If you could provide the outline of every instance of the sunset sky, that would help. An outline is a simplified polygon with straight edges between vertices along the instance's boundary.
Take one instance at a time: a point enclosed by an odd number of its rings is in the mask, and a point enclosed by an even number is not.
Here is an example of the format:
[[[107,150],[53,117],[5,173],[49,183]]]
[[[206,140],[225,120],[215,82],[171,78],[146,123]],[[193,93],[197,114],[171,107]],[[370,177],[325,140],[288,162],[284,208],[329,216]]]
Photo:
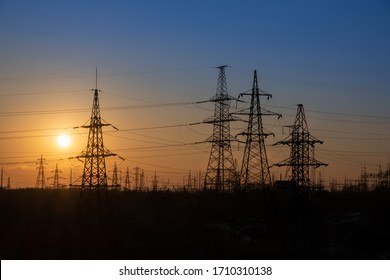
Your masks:
[[[293,124],[298,103],[303,104],[310,132],[325,143],[316,150],[316,158],[330,165],[320,170],[326,183],[331,179],[357,179],[364,164],[370,172],[376,172],[380,163],[385,168],[390,161],[390,1],[227,1],[68,1],[44,0],[38,1],[0,0],[0,165],[4,170],[3,186],[9,176],[13,187],[34,186],[37,174],[37,160],[42,154],[46,161],[46,177],[52,177],[57,162],[67,184],[71,167],[75,181],[81,175],[82,163],[72,158],[81,153],[87,142],[87,129],[73,127],[84,125],[89,120],[95,83],[95,68],[97,66],[102,118],[117,127],[105,129],[104,142],[107,148],[125,159],[110,157],[107,161],[109,177],[115,160],[121,172],[138,166],[144,169],[148,182],[156,171],[161,182],[182,183],[189,172],[205,171],[210,151],[210,143],[203,143],[212,133],[211,124],[196,124],[213,115],[214,103],[194,104],[215,96],[219,65],[229,65],[226,71],[229,94],[234,96],[251,89],[253,70],[257,69],[261,88],[274,95],[271,100],[262,99],[264,108],[283,114],[282,120],[267,115],[263,121],[266,129],[276,136],[266,138],[270,165],[289,157],[289,149],[285,147],[271,147],[274,143],[287,137],[289,132],[284,126]],[[240,165],[244,145],[234,143],[233,149],[234,156]],[[60,134],[70,135],[70,146],[62,147],[56,143]],[[245,130],[245,122],[231,123],[233,136]],[[271,172],[277,178],[286,173],[283,168],[272,167]],[[239,104],[238,110],[249,104]]]

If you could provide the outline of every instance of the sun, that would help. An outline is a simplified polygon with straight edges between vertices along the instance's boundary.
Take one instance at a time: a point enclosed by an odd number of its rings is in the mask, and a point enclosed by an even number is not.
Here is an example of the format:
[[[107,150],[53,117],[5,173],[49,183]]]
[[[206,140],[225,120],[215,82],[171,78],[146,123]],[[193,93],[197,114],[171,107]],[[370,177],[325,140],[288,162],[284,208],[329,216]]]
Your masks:
[[[67,135],[63,134],[59,136],[58,135],[57,142],[58,146],[62,147],[60,148],[65,148],[69,146],[71,141],[70,142],[70,137]]]

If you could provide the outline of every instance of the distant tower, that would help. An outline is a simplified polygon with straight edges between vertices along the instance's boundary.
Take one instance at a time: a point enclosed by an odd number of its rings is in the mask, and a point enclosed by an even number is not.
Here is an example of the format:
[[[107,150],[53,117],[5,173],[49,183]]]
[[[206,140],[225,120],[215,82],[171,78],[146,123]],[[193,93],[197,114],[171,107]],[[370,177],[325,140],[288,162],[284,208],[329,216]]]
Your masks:
[[[134,177],[134,182],[135,186],[134,184],[135,191],[140,191],[140,174],[141,168],[139,168],[138,166],[134,168],[135,172],[134,174],[135,178]]]
[[[208,101],[215,103],[214,117],[206,120],[203,122],[213,124],[213,133],[211,137],[206,140],[212,144],[211,150],[205,177],[205,188],[220,191],[230,191],[237,187],[238,183],[238,178],[236,170],[231,147],[231,143],[234,139],[230,134],[230,122],[234,120],[229,112],[231,100],[236,100],[235,98],[228,95],[225,71],[226,65],[218,67],[219,71],[219,75],[216,93],[216,95]]]
[[[39,160],[38,173],[37,177],[36,182],[35,188],[45,188],[46,186],[46,180],[44,172],[44,164],[45,159],[41,156],[38,160]]]
[[[158,182],[156,172],[155,170],[154,176],[152,178],[152,189],[153,191],[157,191],[158,187]]]
[[[323,142],[310,135],[305,116],[304,109],[302,104],[298,104],[298,107],[295,122],[292,128],[291,136],[273,145],[289,145],[291,148],[291,157],[279,163],[275,164],[275,166],[288,166],[292,168],[292,180],[297,188],[302,189],[306,189],[315,188],[315,182],[311,182],[310,177],[310,167],[318,168],[318,167],[328,165],[313,158],[310,149],[314,149],[316,143],[322,144]]]
[[[61,173],[58,168],[58,164],[56,164],[56,167],[54,171],[54,176],[47,179],[53,179],[53,188],[60,188],[66,186],[60,183],[60,179],[66,179],[64,178],[59,176],[59,173]]]
[[[121,185],[119,181],[118,175],[118,171],[117,166],[115,161],[114,164],[114,165],[112,177],[112,187],[120,187]]]
[[[244,115],[249,115],[247,130],[240,135],[246,136],[246,140],[242,164],[240,176],[240,181],[243,188],[256,188],[270,186],[272,183],[268,162],[265,144],[265,138],[273,133],[265,133],[262,122],[262,115],[277,115],[281,117],[280,115],[262,108],[260,104],[260,96],[265,96],[270,99],[272,95],[262,92],[261,94],[258,86],[257,71],[254,70],[253,85],[251,93],[243,93],[238,96],[250,95],[252,97],[248,113],[247,109],[240,112],[237,114]]]
[[[111,156],[117,156],[104,147],[102,127],[105,126],[109,126],[111,124],[103,123],[100,115],[99,98],[98,94],[100,90],[97,89],[97,77],[96,79],[96,87],[91,91],[94,91],[94,96],[91,116],[89,125],[83,125],[82,128],[88,128],[89,132],[87,146],[76,158],[79,159],[84,158],[84,166],[81,187],[83,188],[96,188],[107,187],[107,179],[105,158]],[[96,78],[97,76],[97,69],[96,71]]]
[[[3,175],[4,171],[3,173],[3,167],[1,167],[0,180],[0,188],[3,188]]]
[[[140,179],[139,188],[140,191],[144,191],[145,185],[145,177],[144,170],[141,170],[140,176],[139,179]]]
[[[187,181],[187,185],[189,190],[191,190],[193,187],[193,179],[190,169],[188,174]]]
[[[128,166],[126,170],[125,180],[125,184],[124,188],[127,190],[130,190],[130,174]]]

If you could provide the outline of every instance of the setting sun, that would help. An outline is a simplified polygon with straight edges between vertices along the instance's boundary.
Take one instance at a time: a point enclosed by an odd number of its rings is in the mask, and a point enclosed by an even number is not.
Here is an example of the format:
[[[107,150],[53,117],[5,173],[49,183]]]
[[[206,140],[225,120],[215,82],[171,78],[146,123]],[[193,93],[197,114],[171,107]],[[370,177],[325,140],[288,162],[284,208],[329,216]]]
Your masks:
[[[61,147],[64,148],[69,146],[70,144],[70,137],[67,135],[63,135],[65,134],[58,136],[57,140],[57,144]]]

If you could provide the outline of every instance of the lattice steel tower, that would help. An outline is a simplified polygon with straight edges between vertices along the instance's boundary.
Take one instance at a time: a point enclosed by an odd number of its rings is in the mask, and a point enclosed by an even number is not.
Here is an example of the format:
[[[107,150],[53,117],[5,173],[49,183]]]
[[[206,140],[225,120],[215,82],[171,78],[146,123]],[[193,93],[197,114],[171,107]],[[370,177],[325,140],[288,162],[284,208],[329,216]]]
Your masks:
[[[45,160],[42,155],[41,156],[38,160],[39,160],[38,173],[37,177],[36,182],[35,188],[45,188],[46,186],[46,180],[44,172],[44,162]]]
[[[126,170],[124,189],[125,188],[126,190],[130,190],[130,174],[128,166]]]
[[[114,163],[114,167],[112,173],[112,185],[113,189],[115,187],[120,187],[121,185],[121,181],[119,177],[118,179],[118,172],[119,172],[115,161]]]
[[[116,155],[104,147],[102,127],[107,126],[113,126],[107,123],[102,123],[99,104],[99,94],[100,90],[97,89],[97,77],[96,79],[96,87],[91,91],[94,91],[94,96],[91,117],[88,125],[84,125],[81,127],[89,129],[87,147],[75,158],[79,159],[84,158],[84,166],[81,187],[84,188],[94,188],[107,187],[107,178],[105,157],[116,156]]]
[[[217,86],[216,95],[208,101],[216,103],[213,117],[204,121],[204,122],[213,124],[213,133],[211,137],[207,139],[207,142],[211,142],[212,146],[205,176],[205,188],[220,191],[228,191],[238,187],[238,178],[236,170],[231,147],[231,143],[234,139],[230,134],[230,122],[234,120],[229,112],[231,100],[236,100],[235,98],[228,95],[227,85],[225,71],[226,65],[217,67],[219,70],[219,76]]]
[[[315,182],[311,182],[310,177],[310,168],[317,168],[321,166],[326,166],[328,165],[317,160],[312,156],[314,147],[316,143],[322,144],[323,142],[310,135],[307,124],[303,106],[302,104],[298,104],[298,107],[295,121],[292,127],[291,135],[287,138],[274,144],[275,145],[289,145],[291,148],[291,157],[279,163],[275,164],[275,166],[287,166],[292,168],[292,180],[297,188],[304,189],[315,188]]]
[[[280,115],[262,108],[260,102],[260,96],[265,96],[270,99],[272,95],[259,90],[257,75],[257,70],[254,71],[253,84],[251,93],[244,93],[239,95],[239,97],[246,95],[251,95],[251,101],[249,111],[246,109],[237,113],[241,115],[249,115],[247,130],[239,135],[246,136],[246,140],[240,176],[240,182],[242,187],[247,188],[256,188],[270,186],[272,183],[268,162],[265,144],[265,138],[273,133],[265,133],[262,122],[262,115],[277,115],[281,117]]]
[[[54,171],[51,172],[54,172],[54,176],[47,179],[53,179],[53,185],[52,183],[53,188],[58,188],[65,187],[65,185],[60,183],[60,179],[66,179],[62,177],[58,174],[63,172],[58,169],[58,164],[56,164],[56,167]]]

